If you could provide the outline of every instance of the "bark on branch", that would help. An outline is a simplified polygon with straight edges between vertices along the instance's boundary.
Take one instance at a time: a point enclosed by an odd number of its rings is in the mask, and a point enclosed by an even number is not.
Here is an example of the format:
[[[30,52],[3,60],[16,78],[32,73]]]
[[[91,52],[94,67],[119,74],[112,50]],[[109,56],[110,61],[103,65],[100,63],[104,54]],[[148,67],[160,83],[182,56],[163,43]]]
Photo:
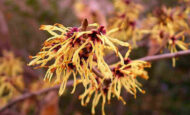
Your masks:
[[[190,50],[185,50],[187,51],[181,51],[174,53],[170,53],[157,55],[144,57],[139,59],[140,60],[149,61],[150,62],[164,59],[169,59],[174,57],[178,57],[188,55],[190,54]]]
[[[0,109],[0,113],[1,113],[8,108],[19,102],[24,101],[26,99],[30,98],[34,96],[43,95],[41,94],[47,93],[54,90],[58,90],[60,86],[58,85],[55,86],[50,88],[43,89],[39,91],[34,92],[26,93],[15,99],[11,101]],[[73,82],[72,80],[71,80],[67,82],[67,86],[72,86]]]

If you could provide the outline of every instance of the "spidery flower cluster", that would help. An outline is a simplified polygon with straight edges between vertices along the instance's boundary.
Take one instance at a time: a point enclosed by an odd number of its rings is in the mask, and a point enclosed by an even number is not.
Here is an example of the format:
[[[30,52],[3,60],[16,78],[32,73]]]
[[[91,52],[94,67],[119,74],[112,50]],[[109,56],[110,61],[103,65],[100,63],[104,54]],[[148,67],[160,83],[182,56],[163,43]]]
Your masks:
[[[4,50],[3,52],[3,56],[1,57],[0,58],[0,102],[1,100],[0,106],[4,105],[5,104],[12,98],[20,93],[20,90],[24,88],[22,73],[23,71],[22,67],[23,63],[20,59],[16,58],[12,52],[9,52]]]
[[[133,61],[129,60],[128,56],[131,51],[131,46],[127,42],[123,42],[108,36],[113,32],[111,31],[107,32],[104,26],[100,26],[96,23],[92,24],[88,24],[87,20],[85,20],[80,27],[65,27],[61,24],[49,25],[42,25],[39,30],[44,30],[48,31],[52,35],[44,43],[42,48],[39,53],[35,56],[29,56],[32,60],[28,65],[36,65],[36,68],[48,68],[44,79],[54,83],[52,84],[60,84],[59,95],[61,95],[64,93],[66,86],[68,80],[73,78],[73,89],[71,93],[75,92],[77,84],[82,84],[85,90],[84,93],[79,96],[82,105],[84,106],[88,104],[92,95],[94,95],[92,106],[92,114],[95,114],[95,108],[102,97],[102,114],[105,114],[104,109],[105,104],[107,100],[110,101],[112,95],[117,97],[117,98],[125,103],[124,99],[120,96],[121,88],[125,88],[127,92],[132,93],[136,98],[136,93],[137,89],[142,92],[140,83],[137,81],[136,77],[140,76],[141,77],[147,79],[148,75],[144,69],[146,67],[150,67],[149,63],[142,61]],[[120,60],[117,65],[113,65],[114,69],[110,69],[110,66],[105,62],[103,57],[105,48],[114,51]],[[128,47],[128,51],[126,53],[124,58],[113,43],[115,43],[122,46]],[[94,71],[95,68],[102,76],[97,75]]]
[[[188,44],[184,42],[185,38],[185,35],[187,35],[190,33],[188,32],[189,28],[188,17],[189,13],[187,12],[187,8],[178,7],[172,8],[168,8],[164,6],[160,8],[159,8],[154,11],[153,15],[149,15],[148,18],[145,19],[143,23],[143,32],[147,34],[150,34],[150,39],[152,40],[161,46],[162,50],[165,46],[166,47],[170,50],[171,53],[177,52],[177,47],[182,50],[187,50],[188,48]],[[175,56],[173,59],[173,66],[175,66]]]
[[[123,88],[129,93],[135,96],[133,97],[136,98],[136,94],[138,89],[141,93],[145,93],[145,91],[141,89],[141,87],[142,85],[138,82],[137,77],[140,77],[144,79],[148,79],[148,75],[144,68],[149,67],[150,67],[150,63],[144,61],[136,60],[131,60],[128,58],[126,58],[123,65],[119,63],[112,65],[111,69],[113,76],[113,78],[112,79],[108,78],[103,79],[96,76],[95,75],[96,81],[91,80],[89,83],[88,90],[87,88],[83,94],[79,96],[79,99],[81,99],[81,104],[85,106],[85,105],[89,103],[90,99],[92,96],[93,93],[94,95],[92,103],[92,108],[91,110],[92,114],[95,114],[95,108],[97,105],[100,99],[102,98],[102,114],[105,115],[104,108],[106,102],[108,101],[108,105],[109,103],[110,105],[111,97],[115,97],[123,102],[123,104],[126,104],[125,100],[122,98],[121,93],[122,88]]]
[[[139,28],[137,24],[139,19],[139,17],[144,8],[143,7],[142,5],[137,3],[132,0],[115,0],[114,4],[115,8],[115,16],[110,19],[109,22],[108,29],[115,31],[111,36],[116,37],[119,39],[126,41],[127,40],[131,40],[133,41],[133,45],[136,46],[136,41],[140,39],[142,35]]]

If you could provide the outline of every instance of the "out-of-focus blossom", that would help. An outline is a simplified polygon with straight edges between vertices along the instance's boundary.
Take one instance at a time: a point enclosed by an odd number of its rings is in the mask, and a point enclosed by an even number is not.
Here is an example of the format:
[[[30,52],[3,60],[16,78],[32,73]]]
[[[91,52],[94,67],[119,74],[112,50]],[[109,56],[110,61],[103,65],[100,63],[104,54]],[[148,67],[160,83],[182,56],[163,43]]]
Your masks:
[[[12,52],[9,52],[5,50],[3,51],[3,55],[4,56],[0,57],[0,71],[1,75],[11,76],[15,76],[21,74],[23,72],[23,68],[22,67],[23,63],[20,59],[16,58]]]
[[[74,5],[74,13],[76,14],[77,18],[79,18],[81,21],[86,18],[87,20],[88,18],[88,22],[91,23],[99,23],[100,25],[107,26],[106,17],[105,12],[102,11],[102,8],[100,8],[100,4],[102,4],[97,1],[91,0],[93,1],[83,0],[79,0],[75,2]]]
[[[143,33],[149,34],[150,41],[153,41],[160,47],[157,49],[161,50],[165,47],[167,47],[170,51],[172,53],[177,52],[176,45],[179,49],[183,50],[187,50],[188,48],[188,44],[184,42],[185,35],[189,35],[188,31],[189,29],[189,23],[187,22],[188,18],[188,14],[184,11],[184,9],[180,7],[170,8],[163,6],[163,7],[154,11],[154,15],[149,15],[149,17],[148,18],[144,20],[143,27]],[[173,66],[175,66],[175,56],[173,59]]]
[[[9,52],[4,50],[3,52],[3,56],[1,57],[0,58],[0,102],[1,100],[0,106],[4,105],[5,104],[11,99],[18,95],[18,94],[22,92],[19,92],[24,89],[23,77],[22,76],[23,69],[22,67],[23,63],[20,59],[16,58],[12,52]]]
[[[135,46],[136,44],[136,40],[138,40],[142,38],[142,36],[139,28],[137,24],[137,21],[138,23],[140,13],[143,11],[143,6],[131,0],[116,0],[114,4],[115,6],[116,14],[115,14],[116,16],[111,18],[109,21],[109,25],[108,28],[111,29],[115,28],[115,32],[113,32],[112,36],[116,37],[122,40],[132,40]]]

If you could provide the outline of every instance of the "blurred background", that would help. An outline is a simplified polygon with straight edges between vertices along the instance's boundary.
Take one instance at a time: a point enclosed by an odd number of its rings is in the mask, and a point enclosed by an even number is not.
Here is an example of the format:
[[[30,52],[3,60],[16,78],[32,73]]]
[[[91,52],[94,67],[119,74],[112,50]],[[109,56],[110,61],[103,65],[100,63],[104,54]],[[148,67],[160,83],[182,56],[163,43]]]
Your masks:
[[[87,18],[89,23],[96,22],[107,27],[107,22],[106,20],[114,14],[113,0],[0,0],[0,56],[3,56],[3,50],[8,50],[15,53],[13,54],[21,60],[22,60],[24,69],[23,72],[25,87],[31,91],[35,91],[40,88],[43,88],[43,78],[45,74],[45,70],[41,69],[35,70],[33,68],[25,66],[30,62],[29,55],[35,55],[41,48],[44,40],[46,40],[50,35],[46,32],[38,30],[41,24],[49,24],[60,23],[66,26],[79,26],[82,19]],[[127,103],[125,106],[114,98],[111,103],[106,105],[105,110],[108,115],[134,115],[138,114],[145,115],[143,114],[162,115],[189,115],[190,113],[190,61],[189,62],[190,56],[179,57],[175,68],[172,67],[172,60],[163,60],[152,63],[152,68],[148,69],[150,78],[146,81],[142,80],[143,87],[146,91],[146,94],[138,93],[136,100],[129,94],[123,92],[123,95]],[[91,114],[91,102],[86,107],[82,107],[78,99],[78,95],[82,93],[84,89],[79,86],[74,95],[70,95],[71,88],[68,88],[65,94],[60,97],[57,96],[57,92],[51,92],[45,95],[37,97],[33,97],[23,102],[17,104],[5,111],[4,115],[17,115],[21,114],[34,115],[38,114],[43,115],[87,115]],[[140,17],[144,17],[156,7],[164,5],[168,7],[174,7],[179,5],[178,0],[136,0],[135,2],[141,3],[145,8]],[[133,50],[131,56],[132,59],[137,59],[146,56],[148,48],[143,46]],[[100,103],[96,109],[97,115],[101,114],[101,105]],[[35,85],[31,86],[31,84],[39,84]]]

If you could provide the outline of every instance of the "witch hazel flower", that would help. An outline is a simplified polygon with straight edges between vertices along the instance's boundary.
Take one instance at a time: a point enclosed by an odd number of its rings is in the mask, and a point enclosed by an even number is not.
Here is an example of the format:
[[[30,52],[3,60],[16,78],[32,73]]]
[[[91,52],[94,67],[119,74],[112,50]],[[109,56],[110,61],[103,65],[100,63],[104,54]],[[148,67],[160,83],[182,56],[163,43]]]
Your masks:
[[[124,65],[124,60],[114,43],[124,46],[129,47],[129,49],[126,55],[127,56],[131,49],[129,44],[110,37],[109,36],[110,32],[106,32],[105,26],[100,26],[96,23],[88,25],[87,20],[85,28],[84,24],[79,27],[66,27],[60,24],[50,25],[42,25],[39,30],[46,30],[52,36],[46,40],[43,44],[42,49],[34,56],[29,57],[33,60],[27,65],[32,66],[36,66],[36,68],[48,68],[44,79],[46,80],[53,81],[53,84],[62,84],[59,91],[59,95],[62,95],[66,87],[67,80],[73,75],[74,82],[73,85],[73,89],[72,93],[74,93],[75,88],[78,83],[82,83],[84,87],[87,87],[88,82],[93,77],[90,77],[93,73],[92,69],[95,65],[99,71],[107,78],[112,79],[112,73],[109,67],[106,63],[103,58],[105,49],[109,49],[114,51],[120,59],[120,63]],[[75,76],[79,73],[80,77]]]

